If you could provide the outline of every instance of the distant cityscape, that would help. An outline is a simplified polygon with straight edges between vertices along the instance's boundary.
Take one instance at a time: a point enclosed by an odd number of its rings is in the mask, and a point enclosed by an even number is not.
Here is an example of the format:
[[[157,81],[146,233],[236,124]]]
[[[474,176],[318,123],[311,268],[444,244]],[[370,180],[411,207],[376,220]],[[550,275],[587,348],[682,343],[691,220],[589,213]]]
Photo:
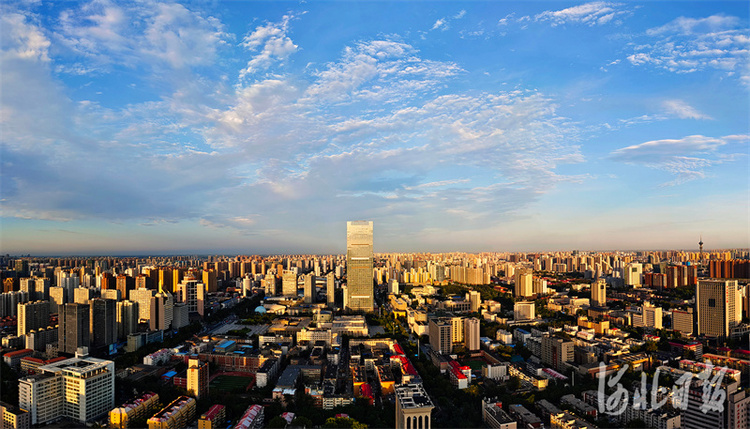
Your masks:
[[[643,427],[663,429],[719,427],[748,428],[750,368],[750,253],[748,249],[704,250],[702,236],[694,251],[392,254],[374,254],[375,227],[372,221],[347,221],[346,255],[308,255],[175,257],[2,257],[0,308],[2,327],[2,428],[106,426],[116,428],[392,427],[410,429],[438,427],[549,428]],[[724,392],[715,409],[703,411],[707,383]],[[656,394],[642,406],[635,403],[636,394],[656,386]],[[620,396],[604,381],[622,372]],[[680,399],[679,378],[689,395]]]

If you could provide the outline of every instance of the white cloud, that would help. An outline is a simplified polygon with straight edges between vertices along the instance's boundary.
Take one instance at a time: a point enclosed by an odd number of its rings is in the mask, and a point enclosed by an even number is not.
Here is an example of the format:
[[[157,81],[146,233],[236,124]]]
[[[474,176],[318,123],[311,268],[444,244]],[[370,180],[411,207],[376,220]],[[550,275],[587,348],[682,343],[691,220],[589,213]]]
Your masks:
[[[635,66],[651,66],[677,73],[690,73],[706,70],[715,70],[724,72],[730,76],[738,74],[741,81],[746,82],[750,73],[750,38],[742,27],[738,18],[724,15],[715,15],[705,18],[692,18],[680,17],[665,25],[648,30],[645,35],[651,39],[647,43],[634,46],[634,53],[626,57]]]
[[[290,37],[287,34],[290,20],[296,17],[292,15],[285,15],[279,23],[268,23],[258,27],[251,33],[244,37],[242,46],[252,52],[259,51],[259,53],[250,60],[247,65],[240,73],[240,78],[266,69],[275,63],[283,62],[292,54],[297,51],[298,46],[294,44]]]
[[[49,54],[50,42],[39,27],[33,24],[28,22],[27,17],[19,13],[9,11],[5,11],[0,19],[0,40],[3,60],[19,59],[30,60],[49,61]]]
[[[448,28],[446,23],[446,19],[442,18],[436,20],[431,29],[432,30],[440,29],[441,27],[444,31],[445,30]]]
[[[550,21],[552,26],[562,25],[570,23],[579,24],[584,24],[589,26],[602,25],[608,23],[617,17],[623,17],[629,15],[630,11],[623,8],[624,4],[599,1],[584,4],[560,10],[543,12],[535,16],[535,21]]]
[[[732,142],[747,140],[749,136],[728,136],[716,138],[699,135],[693,135],[678,139],[667,139],[651,141],[615,150],[610,154],[610,158],[616,161],[632,164],[638,164],[668,172],[674,175],[675,179],[664,184],[668,186],[680,184],[692,180],[706,177],[705,170],[715,165],[737,159],[737,154],[725,154],[718,152],[722,147]]]
[[[676,116],[682,119],[713,119],[708,115],[702,113],[682,100],[667,100],[662,103],[663,107],[668,114]]]

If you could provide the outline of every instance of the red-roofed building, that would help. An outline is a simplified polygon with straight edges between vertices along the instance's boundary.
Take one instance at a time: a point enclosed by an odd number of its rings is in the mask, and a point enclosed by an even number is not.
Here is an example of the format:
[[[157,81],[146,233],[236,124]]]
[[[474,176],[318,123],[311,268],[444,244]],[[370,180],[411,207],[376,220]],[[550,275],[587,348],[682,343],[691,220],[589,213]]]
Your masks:
[[[47,360],[36,358],[31,356],[27,356],[20,359],[20,370],[22,374],[30,375],[35,374],[38,367],[50,364],[64,360],[68,358],[64,357],[59,357]]]
[[[4,362],[8,365],[15,371],[19,371],[20,367],[20,362],[22,358],[32,355],[34,351],[31,349],[24,349],[7,353],[3,356]]]
[[[370,405],[374,405],[374,398],[372,392],[372,388],[368,383],[364,383],[360,388],[360,394],[361,396],[369,401]]]
[[[395,353],[398,355],[405,355],[404,351],[403,350],[400,345],[396,343],[393,348],[394,348]]]
[[[471,371],[470,367],[466,366],[461,366],[454,360],[449,361],[449,371],[451,382],[459,389],[464,389],[468,387],[471,375]]]
[[[198,429],[215,429],[220,427],[224,427],[224,421],[226,418],[226,408],[224,405],[216,404],[210,407],[208,411],[201,415],[198,421]]]

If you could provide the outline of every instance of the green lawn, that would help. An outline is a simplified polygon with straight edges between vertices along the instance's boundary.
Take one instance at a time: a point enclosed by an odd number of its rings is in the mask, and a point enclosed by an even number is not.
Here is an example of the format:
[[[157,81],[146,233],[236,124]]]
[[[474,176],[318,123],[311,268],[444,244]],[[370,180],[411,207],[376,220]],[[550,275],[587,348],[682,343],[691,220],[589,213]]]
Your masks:
[[[220,375],[210,382],[209,387],[210,389],[230,392],[238,390],[243,390],[254,380],[250,377],[226,375]]]

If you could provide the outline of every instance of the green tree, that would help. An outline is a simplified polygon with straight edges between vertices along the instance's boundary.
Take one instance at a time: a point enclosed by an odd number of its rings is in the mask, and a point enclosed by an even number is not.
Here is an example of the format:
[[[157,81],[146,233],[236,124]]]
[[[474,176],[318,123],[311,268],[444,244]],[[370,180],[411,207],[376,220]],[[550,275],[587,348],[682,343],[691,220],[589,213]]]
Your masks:
[[[275,417],[269,421],[268,426],[270,428],[278,428],[282,429],[286,427],[287,423],[285,419],[280,416]]]
[[[324,428],[329,428],[362,429],[367,429],[368,425],[361,423],[354,419],[346,417],[332,417],[327,419],[325,423],[321,426]]]

